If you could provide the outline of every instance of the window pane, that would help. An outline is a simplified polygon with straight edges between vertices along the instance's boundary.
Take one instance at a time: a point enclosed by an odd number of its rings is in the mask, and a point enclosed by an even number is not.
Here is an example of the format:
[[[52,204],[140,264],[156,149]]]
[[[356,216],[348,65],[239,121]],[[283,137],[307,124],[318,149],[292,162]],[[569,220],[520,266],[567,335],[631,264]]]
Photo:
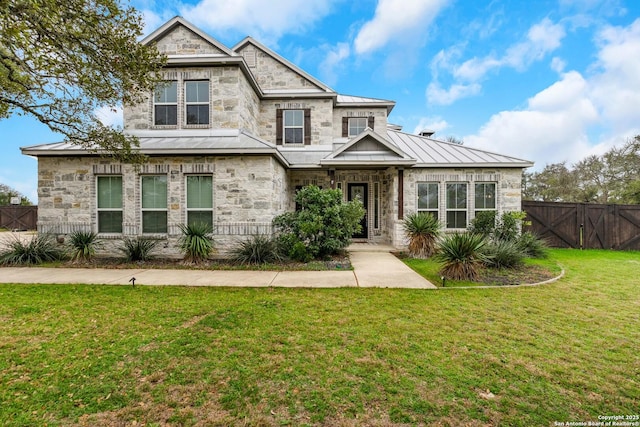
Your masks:
[[[177,103],[177,82],[172,81],[159,84],[156,86],[155,95],[155,102],[164,103]]]
[[[447,184],[447,209],[462,209],[466,208],[467,202],[467,188],[465,183],[457,183],[453,184]]]
[[[368,120],[367,118],[349,118],[349,136],[355,136],[361,133],[366,129]]]
[[[142,213],[143,233],[167,233],[167,212],[151,211],[147,211]]]
[[[209,105],[187,105],[186,111],[187,115],[187,124],[209,124]]]
[[[164,176],[142,176],[142,208],[151,208],[162,209],[167,207],[167,177],[163,175]]]
[[[211,227],[213,224],[212,211],[189,211],[187,215],[187,220],[188,224],[201,223],[209,224]]]
[[[97,178],[98,208],[110,208],[115,209],[122,208],[122,177],[118,176],[103,176]]]
[[[303,143],[303,129],[299,128],[292,128],[288,129],[285,129],[285,143]]]
[[[213,197],[212,176],[187,176],[187,208],[213,208]]]
[[[446,228],[466,228],[467,226],[466,215],[466,211],[447,211],[447,221]]]
[[[495,196],[496,188],[495,183],[480,183],[475,186],[476,193],[475,197],[476,209],[495,209]]]
[[[302,127],[304,118],[303,110],[284,110],[284,126],[291,126]]]
[[[209,81],[187,81],[185,85],[185,92],[186,102],[209,102]]]
[[[433,209],[437,210],[439,206],[438,199],[438,183],[418,183],[418,209]]]
[[[98,213],[98,231],[102,233],[122,233],[122,211],[102,211]]]
[[[155,125],[177,125],[177,105],[155,105]]]

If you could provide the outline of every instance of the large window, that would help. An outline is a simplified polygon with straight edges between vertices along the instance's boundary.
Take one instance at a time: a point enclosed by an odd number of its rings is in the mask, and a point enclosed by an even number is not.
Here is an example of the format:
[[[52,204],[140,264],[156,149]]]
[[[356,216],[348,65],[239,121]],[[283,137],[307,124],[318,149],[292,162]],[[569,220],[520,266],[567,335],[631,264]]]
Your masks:
[[[156,88],[154,96],[154,125],[177,125],[177,82],[172,81],[159,84]]]
[[[122,233],[123,214],[122,191],[122,176],[99,176],[97,179],[97,194],[98,232],[103,233]]]
[[[303,144],[304,140],[304,110],[285,110],[283,113],[283,138],[285,143],[296,144]]]
[[[368,117],[357,117],[355,118],[348,118],[348,137],[353,137],[358,135],[363,132],[367,128],[368,122]]]
[[[205,223],[213,226],[213,189],[212,176],[200,175],[195,175],[191,176],[187,176],[187,220],[188,224],[199,223]]]
[[[209,81],[186,81],[185,86],[186,122],[187,125],[209,124]]]
[[[475,183],[475,212],[476,214],[481,211],[494,211],[496,208],[496,183],[490,182],[485,183]]]
[[[446,183],[446,228],[459,229],[467,227],[467,183]]]
[[[417,212],[424,212],[432,215],[438,218],[439,204],[439,187],[438,183],[425,182],[417,183]]]
[[[142,198],[142,229],[143,233],[167,233],[167,175],[158,175],[156,176],[141,176]]]

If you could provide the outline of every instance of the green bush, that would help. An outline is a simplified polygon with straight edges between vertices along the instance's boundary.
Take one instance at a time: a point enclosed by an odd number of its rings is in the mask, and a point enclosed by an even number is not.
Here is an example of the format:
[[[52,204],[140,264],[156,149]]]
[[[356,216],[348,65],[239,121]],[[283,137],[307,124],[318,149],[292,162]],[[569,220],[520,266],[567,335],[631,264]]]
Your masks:
[[[243,241],[237,243],[231,250],[232,259],[236,262],[242,264],[262,264],[266,263],[277,262],[282,260],[276,240],[269,236],[257,234],[259,235],[254,235]]]
[[[522,221],[526,216],[526,212],[516,211],[512,211],[508,212],[504,212],[497,222],[493,235],[493,239],[497,240],[516,241],[521,231]]]
[[[440,243],[439,249],[434,258],[443,263],[440,273],[448,279],[459,280],[477,280],[479,276],[479,271],[483,266],[485,259],[482,250],[486,243],[485,237],[480,234],[468,233],[457,233],[447,234]]]
[[[152,252],[158,244],[158,240],[140,237],[132,238],[127,238],[123,239],[122,245],[117,249],[124,254],[124,259],[128,262],[147,261],[153,258]]]
[[[71,233],[69,237],[72,254],[72,261],[90,261],[95,255],[97,246],[99,242],[97,233],[93,232],[77,231]]]
[[[350,244],[352,235],[361,229],[360,222],[365,212],[361,201],[343,202],[341,189],[321,189],[316,186],[308,186],[297,192],[295,199],[296,203],[300,206],[300,210],[283,214],[274,218],[273,223],[276,229],[280,247],[286,248],[286,255],[293,259],[306,262],[312,259],[320,259],[336,253]]]
[[[191,263],[200,263],[206,261],[213,251],[213,240],[211,236],[213,231],[212,226],[206,223],[197,222],[188,225],[180,224],[180,227],[183,234],[179,240],[179,247],[184,256],[184,261]]]
[[[523,263],[524,255],[517,243],[513,241],[503,240],[497,240],[495,241],[490,241],[484,246],[482,250],[484,258],[483,262],[487,267],[498,268],[513,268],[517,267]]]
[[[476,215],[474,219],[472,219],[470,225],[468,229],[469,232],[482,235],[486,237],[492,236],[495,230],[496,226],[496,211],[479,211]]]
[[[5,265],[32,265],[39,264],[46,262],[63,260],[67,258],[67,254],[65,250],[57,245],[54,236],[47,234],[37,234],[27,241],[17,237],[7,245],[9,247],[0,253],[0,264]]]
[[[403,222],[404,231],[409,238],[409,242],[408,249],[411,256],[425,259],[431,256],[435,253],[438,238],[441,234],[442,224],[436,216],[426,213],[419,212],[408,215]]]
[[[526,256],[530,258],[546,258],[548,255],[548,250],[549,248],[547,242],[534,234],[530,232],[523,232],[519,237],[517,241],[517,245],[521,252]]]

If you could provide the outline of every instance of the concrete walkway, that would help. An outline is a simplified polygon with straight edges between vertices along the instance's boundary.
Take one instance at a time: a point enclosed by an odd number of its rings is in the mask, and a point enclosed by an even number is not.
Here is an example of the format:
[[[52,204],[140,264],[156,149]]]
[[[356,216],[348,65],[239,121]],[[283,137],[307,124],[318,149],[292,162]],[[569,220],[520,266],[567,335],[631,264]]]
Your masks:
[[[77,283],[94,284],[129,285],[135,276],[135,285],[169,285],[247,287],[296,287],[319,288],[360,287],[435,289],[436,287],[416,273],[390,253],[393,247],[363,244],[354,244],[348,248],[354,270],[314,271],[255,271],[193,270],[115,269],[55,268],[25,267],[0,267],[0,283],[16,283],[73,284]]]

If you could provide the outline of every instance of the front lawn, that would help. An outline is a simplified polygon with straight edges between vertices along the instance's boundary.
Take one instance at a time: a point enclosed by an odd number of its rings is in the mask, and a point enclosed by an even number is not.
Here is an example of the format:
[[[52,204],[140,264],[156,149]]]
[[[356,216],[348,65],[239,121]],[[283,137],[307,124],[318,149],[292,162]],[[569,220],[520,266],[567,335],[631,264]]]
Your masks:
[[[566,276],[556,283],[535,287],[437,291],[386,289],[281,289],[93,286],[81,285],[0,285],[0,424],[12,426],[35,425],[378,425],[552,425],[556,422],[598,422],[598,416],[637,415],[640,398],[640,253],[625,252],[554,250],[551,258],[565,268]]]

